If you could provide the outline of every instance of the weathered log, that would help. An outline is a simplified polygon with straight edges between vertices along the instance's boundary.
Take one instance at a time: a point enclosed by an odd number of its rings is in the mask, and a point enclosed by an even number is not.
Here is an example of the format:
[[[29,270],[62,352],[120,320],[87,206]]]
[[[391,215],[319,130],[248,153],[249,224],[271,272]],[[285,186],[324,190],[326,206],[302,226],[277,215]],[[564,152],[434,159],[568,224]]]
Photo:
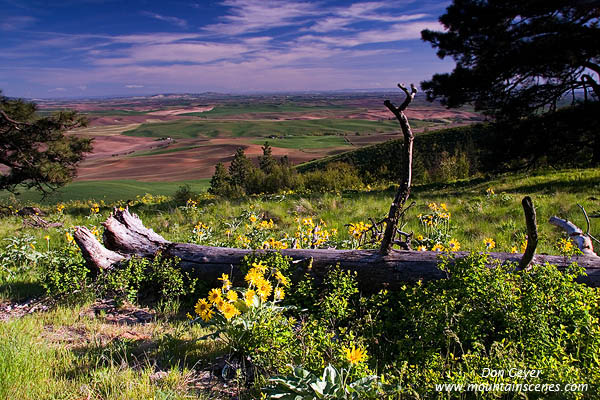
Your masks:
[[[590,237],[583,232],[580,228],[570,221],[566,220],[554,216],[550,218],[549,223],[558,227],[566,231],[570,238],[577,246],[581,250],[584,255],[592,257],[598,257],[593,250],[593,245]]]
[[[241,279],[239,266],[243,258],[254,250],[203,246],[191,244],[169,242],[151,230],[144,227],[142,223],[136,215],[125,210],[114,212],[105,223],[104,241],[107,249],[84,227],[77,227],[74,237],[90,267],[104,269],[132,255],[151,257],[160,251],[163,256],[179,258],[181,268],[207,281],[214,281],[224,273],[230,274],[236,279]],[[338,264],[343,268],[357,272],[359,281],[363,290],[369,291],[384,287],[395,288],[407,282],[423,281],[446,278],[446,273],[438,268],[440,252],[399,251],[395,249],[385,256],[376,250],[285,249],[281,253],[292,258],[298,264],[297,277],[301,278],[305,272],[309,272],[318,278],[323,276],[331,266]],[[563,270],[575,262],[586,269],[587,276],[579,278],[581,282],[594,286],[600,286],[600,258],[585,256],[564,257],[560,256],[534,255],[532,264],[552,263]],[[490,253],[490,264],[497,262],[518,264],[521,258],[521,254],[501,253]],[[454,257],[465,257],[468,252],[455,252]],[[122,256],[111,250],[127,255]]]

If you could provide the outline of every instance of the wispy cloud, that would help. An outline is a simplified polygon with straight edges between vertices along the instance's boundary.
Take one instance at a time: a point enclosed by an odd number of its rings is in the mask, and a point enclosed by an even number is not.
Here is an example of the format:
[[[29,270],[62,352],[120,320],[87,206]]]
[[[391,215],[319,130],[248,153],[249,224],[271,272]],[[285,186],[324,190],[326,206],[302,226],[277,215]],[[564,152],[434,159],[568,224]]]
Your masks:
[[[269,30],[269,29],[286,26],[294,26],[308,22],[308,17],[313,17],[322,13],[314,3],[284,0],[225,0],[222,5],[230,7],[230,13],[222,18],[225,22],[206,26],[204,30],[212,33],[232,35]]]
[[[12,17],[8,16],[4,16],[2,22],[0,22],[0,30],[5,31],[14,31],[22,29],[34,24],[37,20],[36,18],[29,16],[14,16]]]
[[[144,85],[130,84],[126,85],[123,87],[131,89],[142,88],[144,87]]]
[[[182,28],[186,28],[189,26],[188,25],[187,21],[181,18],[176,17],[172,16],[167,16],[155,13],[144,11],[141,14],[161,21],[163,21],[179,27]]]

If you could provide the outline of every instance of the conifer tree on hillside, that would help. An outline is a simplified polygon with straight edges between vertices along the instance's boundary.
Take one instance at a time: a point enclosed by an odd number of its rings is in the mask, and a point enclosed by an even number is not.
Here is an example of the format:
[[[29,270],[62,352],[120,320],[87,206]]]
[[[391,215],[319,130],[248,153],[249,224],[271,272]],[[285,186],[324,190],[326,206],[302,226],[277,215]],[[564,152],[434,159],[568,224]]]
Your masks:
[[[268,142],[264,142],[266,143],[262,146],[263,155],[259,157],[259,167],[264,173],[269,174],[273,171],[274,166],[276,165],[276,161],[272,155],[272,149]]]
[[[243,148],[241,147],[237,149],[233,159],[229,167],[229,172],[231,184],[239,187],[244,189],[246,181],[253,166],[246,156]]]
[[[220,162],[216,165],[214,174],[211,178],[209,192],[215,195],[226,195],[230,190],[230,179],[229,175],[222,162]]]
[[[4,172],[0,173],[0,190],[14,191],[20,185],[36,189],[44,193],[49,193],[71,181],[76,174],[76,166],[83,159],[85,152],[90,152],[92,148],[91,139],[78,137],[73,135],[64,135],[68,131],[86,125],[86,120],[73,111],[59,112],[47,117],[40,117],[36,112],[37,108],[35,104],[19,100],[5,98],[0,90],[0,166],[5,167]]]
[[[450,107],[457,107],[468,103],[473,104],[475,108],[500,118],[516,118],[531,115],[543,108],[555,109],[559,98],[583,90],[600,99],[600,8],[598,0],[530,0],[526,1],[510,0],[454,0],[440,20],[446,30],[442,32],[427,30],[422,31],[422,38],[438,49],[437,53],[440,58],[452,57],[457,65],[451,73],[435,74],[432,79],[421,83],[429,99],[438,99]]]

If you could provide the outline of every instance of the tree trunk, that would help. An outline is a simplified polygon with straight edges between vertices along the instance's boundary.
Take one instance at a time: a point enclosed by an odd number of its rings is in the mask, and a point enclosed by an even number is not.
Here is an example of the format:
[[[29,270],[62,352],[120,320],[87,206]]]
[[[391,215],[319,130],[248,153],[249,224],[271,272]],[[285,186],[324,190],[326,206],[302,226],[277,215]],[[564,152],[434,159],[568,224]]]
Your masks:
[[[200,245],[170,242],[144,226],[139,218],[126,210],[114,212],[103,225],[105,226],[104,241],[106,248],[84,227],[77,227],[74,237],[90,267],[96,269],[110,268],[127,256],[153,257],[158,251],[168,257],[176,257],[181,259],[179,267],[208,282],[216,282],[223,272],[229,274],[240,283],[242,278],[239,266],[244,256],[251,254],[254,250],[202,246]],[[412,282],[446,278],[446,273],[437,268],[441,252],[393,251],[384,256],[377,250],[333,250],[311,249],[287,249],[280,252],[284,255],[291,257],[297,266],[295,279],[300,280],[307,271],[317,278],[323,277],[330,267],[339,264],[342,268],[358,272],[358,280],[362,290],[370,292],[383,288],[394,289],[407,282]],[[574,262],[585,268],[588,276],[582,277],[578,281],[594,286],[600,286],[600,257],[578,256],[570,258],[559,256],[535,255],[532,263],[539,264],[548,262],[564,269]],[[521,254],[499,253],[490,253],[490,265],[495,261],[518,263],[521,259]],[[465,257],[468,252],[455,252],[454,257]]]

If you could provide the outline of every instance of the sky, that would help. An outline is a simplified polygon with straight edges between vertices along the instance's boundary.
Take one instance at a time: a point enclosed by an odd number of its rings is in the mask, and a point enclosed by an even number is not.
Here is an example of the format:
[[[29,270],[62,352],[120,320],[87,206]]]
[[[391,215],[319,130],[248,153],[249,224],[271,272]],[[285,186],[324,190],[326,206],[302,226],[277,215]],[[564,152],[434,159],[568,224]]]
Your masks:
[[[123,0],[0,0],[0,88],[6,96],[40,98],[146,95],[160,93],[196,93],[207,92],[234,93],[320,91],[351,89],[370,89],[393,90],[398,82],[417,84],[437,73],[450,71],[455,64],[450,60],[440,60],[431,45],[420,40],[420,31],[424,29],[443,30],[438,19],[450,2],[437,0],[360,1],[232,0],[179,1]]]

